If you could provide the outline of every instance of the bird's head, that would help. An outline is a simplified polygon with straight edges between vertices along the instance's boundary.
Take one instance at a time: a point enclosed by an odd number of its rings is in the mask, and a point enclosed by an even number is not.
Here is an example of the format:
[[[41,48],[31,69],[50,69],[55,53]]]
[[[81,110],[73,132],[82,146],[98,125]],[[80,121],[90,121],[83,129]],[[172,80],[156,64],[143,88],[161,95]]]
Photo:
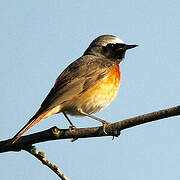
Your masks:
[[[103,35],[101,36],[100,36],[94,40],[92,42],[87,49],[84,54],[85,55],[93,55],[101,57],[104,57],[112,60],[118,64],[124,59],[126,50],[133,48],[139,45],[129,45],[125,44],[122,40],[115,36],[111,35]]]

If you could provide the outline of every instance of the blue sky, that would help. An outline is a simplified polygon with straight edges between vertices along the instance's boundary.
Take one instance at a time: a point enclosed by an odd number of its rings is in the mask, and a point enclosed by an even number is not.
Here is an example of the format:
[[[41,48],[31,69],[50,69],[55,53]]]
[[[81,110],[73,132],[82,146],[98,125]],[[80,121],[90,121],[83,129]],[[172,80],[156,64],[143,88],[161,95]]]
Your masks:
[[[127,52],[125,61],[121,65],[122,78],[121,85],[117,98],[103,111],[97,114],[97,116],[110,122],[114,122],[146,113],[178,105],[180,101],[180,53],[179,49],[180,39],[180,13],[179,8],[180,4],[179,0],[139,1],[128,0],[124,1],[87,0],[71,1],[61,1],[57,0],[51,1],[44,0],[37,1],[33,0],[28,2],[23,0],[19,2],[7,1],[1,2],[0,21],[0,48],[1,54],[0,79],[1,119],[0,136],[1,140],[12,137],[34,114],[53,85],[55,80],[65,67],[81,55],[93,39],[102,34],[112,34],[117,36],[127,43],[140,45],[136,48]],[[179,131],[180,123],[178,116],[139,126],[122,131],[121,136],[112,141],[110,137],[102,138],[80,139],[72,143],[68,140],[55,141],[42,143],[37,145],[38,151],[45,151],[48,159],[59,166],[70,179],[84,179],[88,180],[97,179],[107,180],[112,179],[144,180],[161,179],[165,180],[174,179],[180,179],[179,169],[180,155]],[[11,152],[0,154],[1,170],[1,179],[6,180],[18,179],[22,180],[39,179],[57,179],[55,175],[32,156],[23,151],[17,153]],[[66,128],[70,126],[61,113],[41,122],[30,130],[27,134],[43,130],[56,125],[60,128]],[[91,127],[101,125],[88,118],[82,118],[70,117],[77,127]]]

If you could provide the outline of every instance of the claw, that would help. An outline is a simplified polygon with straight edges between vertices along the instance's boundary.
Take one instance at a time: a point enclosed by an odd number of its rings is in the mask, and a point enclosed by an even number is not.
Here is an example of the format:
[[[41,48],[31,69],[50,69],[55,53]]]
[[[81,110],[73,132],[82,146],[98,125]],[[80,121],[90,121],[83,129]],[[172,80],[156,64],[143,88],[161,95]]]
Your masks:
[[[106,131],[106,126],[107,126],[111,123],[109,123],[105,121],[101,122],[103,123],[103,132],[107,135],[108,135]]]
[[[74,138],[70,141],[73,142],[75,141],[78,140],[78,138]]]
[[[119,136],[121,133],[120,131],[116,130],[115,132],[114,130],[114,135],[112,136],[112,140],[114,140],[114,138]]]

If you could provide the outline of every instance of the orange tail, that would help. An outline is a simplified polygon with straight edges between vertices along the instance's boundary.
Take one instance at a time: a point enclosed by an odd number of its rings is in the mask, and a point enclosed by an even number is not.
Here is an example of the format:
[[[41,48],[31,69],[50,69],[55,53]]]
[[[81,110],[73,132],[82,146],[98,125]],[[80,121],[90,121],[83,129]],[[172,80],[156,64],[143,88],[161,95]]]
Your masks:
[[[12,140],[12,144],[16,142],[16,140],[17,142],[19,138],[27,131],[36,124],[43,119],[44,119],[44,116],[46,119],[45,115],[46,117],[46,114],[51,110],[47,111],[42,114],[38,117],[36,118],[32,117],[26,125],[14,136]]]

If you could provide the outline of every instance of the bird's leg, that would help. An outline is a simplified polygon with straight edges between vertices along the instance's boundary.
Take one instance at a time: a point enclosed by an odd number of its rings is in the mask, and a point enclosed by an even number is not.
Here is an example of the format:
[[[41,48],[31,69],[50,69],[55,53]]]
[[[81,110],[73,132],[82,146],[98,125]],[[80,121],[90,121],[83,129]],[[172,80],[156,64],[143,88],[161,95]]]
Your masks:
[[[71,126],[69,127],[72,129],[76,128],[70,120],[65,112],[62,112],[65,117],[68,121]]]
[[[70,120],[65,112],[62,112],[66,119],[67,119],[71,126],[68,128],[71,130],[75,130],[76,128]],[[74,138],[70,141],[72,142],[76,141],[78,138]]]
[[[111,124],[107,122],[106,121],[99,118],[95,116],[88,114],[85,115],[100,122],[104,125],[105,124]]]
[[[78,112],[83,115],[87,116],[100,122],[103,124],[103,131],[107,136],[107,132],[105,130],[106,126],[111,123],[107,122],[106,121],[99,118],[90,114],[83,112],[82,109],[78,109]]]
[[[103,131],[107,136],[106,127],[107,125],[111,123],[107,122],[106,121],[99,118],[95,116],[91,115],[88,114],[87,116],[92,118],[102,123],[103,125]]]

